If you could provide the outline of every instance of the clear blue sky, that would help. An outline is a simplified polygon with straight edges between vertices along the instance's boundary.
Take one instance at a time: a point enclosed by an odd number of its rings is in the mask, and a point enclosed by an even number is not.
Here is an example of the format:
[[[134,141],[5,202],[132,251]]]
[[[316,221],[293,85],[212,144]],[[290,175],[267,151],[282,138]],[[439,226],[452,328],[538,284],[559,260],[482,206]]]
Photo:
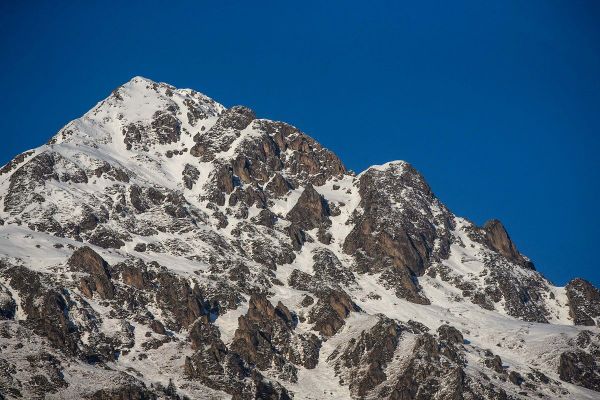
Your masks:
[[[0,2],[1,165],[23,150],[41,145],[70,120],[80,116],[117,86],[137,75],[201,91],[227,106],[242,104],[252,107],[260,117],[287,121],[301,128],[338,154],[349,168],[359,171],[368,166],[399,158],[409,161],[423,173],[435,192],[454,212],[481,224],[494,216],[504,222],[520,250],[533,259],[539,269],[558,285],[577,275],[600,284],[600,214],[598,207],[600,164],[600,1],[528,1],[481,2],[356,2],[228,2],[210,1],[79,2],[80,6],[60,5],[73,2]]]

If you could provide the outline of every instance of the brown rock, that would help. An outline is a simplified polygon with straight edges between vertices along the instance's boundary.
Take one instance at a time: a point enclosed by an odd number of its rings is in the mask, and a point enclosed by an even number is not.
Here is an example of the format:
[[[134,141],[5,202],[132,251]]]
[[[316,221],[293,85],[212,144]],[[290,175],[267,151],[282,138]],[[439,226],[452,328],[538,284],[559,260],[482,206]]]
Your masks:
[[[508,259],[531,269],[534,269],[533,263],[525,259],[518,251],[511,239],[502,223],[498,219],[493,219],[485,223],[484,228],[487,244],[493,249]]]
[[[320,226],[321,224],[325,223],[329,224],[329,210],[325,199],[309,184],[305,188],[294,207],[291,209],[286,218],[295,225],[304,230],[310,230]]]
[[[89,247],[83,246],[74,252],[68,261],[69,266],[75,271],[87,273],[90,277],[82,277],[80,283],[80,287],[85,296],[91,297],[92,292],[96,292],[104,299],[112,299],[115,294],[115,289],[112,283],[108,269],[108,265],[102,257]]]

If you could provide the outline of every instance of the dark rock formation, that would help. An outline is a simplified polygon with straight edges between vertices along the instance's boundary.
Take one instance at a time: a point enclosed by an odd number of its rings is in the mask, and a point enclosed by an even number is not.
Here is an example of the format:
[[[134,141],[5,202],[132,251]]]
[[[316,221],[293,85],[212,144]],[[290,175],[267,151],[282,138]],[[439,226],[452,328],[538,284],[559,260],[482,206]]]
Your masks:
[[[318,331],[325,336],[332,336],[345,324],[345,320],[352,311],[360,311],[360,309],[343,290],[327,289],[317,293],[318,300],[311,310],[308,316],[308,322],[314,325],[314,329]]]
[[[290,211],[287,215],[286,218],[301,229],[306,230],[310,230],[320,226],[320,225],[329,223],[329,209],[326,202],[320,194],[314,189],[312,185],[305,186],[305,188],[294,207]]]
[[[558,371],[561,380],[591,389],[593,390],[600,391],[600,366],[595,358],[589,353],[582,351],[563,352],[560,357],[560,361]]]
[[[112,283],[108,269],[108,265],[104,259],[92,249],[87,246],[83,246],[74,252],[68,261],[69,266],[75,271],[88,274],[80,279],[80,291],[87,297],[92,297],[93,292],[97,292],[102,299],[112,299],[115,293],[115,289]]]
[[[346,238],[343,245],[344,252],[356,256],[358,272],[369,273],[384,272],[381,279],[390,287],[395,288],[398,296],[416,303],[427,304],[428,300],[421,294],[415,277],[422,275],[432,258],[445,258],[448,254],[452,216],[435,197],[421,176],[409,164],[393,164],[384,169],[370,169],[361,174],[359,184],[362,212],[353,216],[354,228]],[[435,244],[436,238],[439,242],[436,249]]]
[[[279,303],[274,307],[266,297],[254,295],[250,300],[248,312],[245,316],[241,316],[238,321],[238,328],[231,346],[231,350],[241,355],[246,361],[262,370],[272,368],[277,369],[282,379],[294,382],[297,380],[297,369],[294,364],[303,366],[307,368],[314,368],[318,361],[320,341],[314,334],[304,334],[298,335],[294,333],[296,318],[283,304]]]
[[[579,278],[569,282],[566,287],[566,292],[569,303],[569,309],[570,315],[576,325],[582,325],[593,326],[597,324],[595,318],[600,317],[600,291],[587,281]]]
[[[502,223],[499,220],[493,219],[485,223],[483,230],[485,231],[486,244],[499,253],[508,259],[531,269],[534,269],[533,263],[523,257],[518,251],[511,239]]]

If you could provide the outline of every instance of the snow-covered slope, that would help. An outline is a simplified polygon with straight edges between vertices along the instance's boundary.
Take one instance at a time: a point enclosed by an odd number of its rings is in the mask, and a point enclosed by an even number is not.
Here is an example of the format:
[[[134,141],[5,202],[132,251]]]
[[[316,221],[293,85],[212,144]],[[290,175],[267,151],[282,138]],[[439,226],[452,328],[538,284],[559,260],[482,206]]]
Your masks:
[[[414,168],[401,160],[370,168],[358,175],[350,174],[335,155],[291,125],[257,118],[249,108],[238,106],[227,109],[201,93],[135,77],[83,116],[65,126],[47,144],[21,154],[0,170],[0,395],[9,398],[169,398],[362,399],[597,398],[600,387],[600,332],[596,326],[600,312],[600,291],[580,278],[563,287],[553,287],[517,249],[499,220],[478,227],[448,210]]]

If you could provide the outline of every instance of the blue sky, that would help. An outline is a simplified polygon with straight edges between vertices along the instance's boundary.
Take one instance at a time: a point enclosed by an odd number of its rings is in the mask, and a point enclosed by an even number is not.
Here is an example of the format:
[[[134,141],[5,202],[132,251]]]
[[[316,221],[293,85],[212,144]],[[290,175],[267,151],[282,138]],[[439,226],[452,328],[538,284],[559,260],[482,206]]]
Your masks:
[[[51,2],[1,2],[0,7],[0,87],[1,131],[0,165],[26,149],[41,145],[70,120],[80,116],[117,86],[137,75],[201,91],[227,106],[242,104],[252,107],[259,116],[293,123],[337,153],[348,167],[358,172],[369,166],[400,158],[410,162],[424,174],[436,194],[456,213],[480,224],[491,218],[501,218],[521,251],[531,257],[541,271],[558,285],[578,275],[600,285],[598,242],[600,235],[598,200],[600,186],[600,3],[595,1],[530,1],[386,2],[205,2],[201,1],[89,2],[69,6]]]

